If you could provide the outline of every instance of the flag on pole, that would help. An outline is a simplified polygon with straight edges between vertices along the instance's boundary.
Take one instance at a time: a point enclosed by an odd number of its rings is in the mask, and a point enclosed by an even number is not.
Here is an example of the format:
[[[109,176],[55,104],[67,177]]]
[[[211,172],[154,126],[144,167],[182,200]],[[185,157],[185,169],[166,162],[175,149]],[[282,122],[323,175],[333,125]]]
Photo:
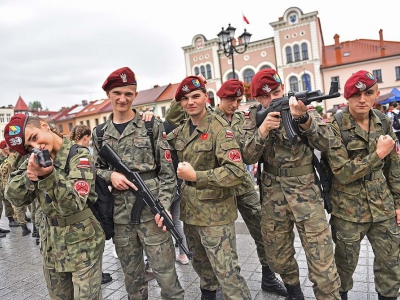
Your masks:
[[[309,79],[309,75],[307,74],[306,73],[304,69],[304,75],[305,85],[307,90],[309,91],[313,90],[311,88],[311,85]]]
[[[250,24],[248,20],[244,14],[242,12],[243,20],[246,24]]]

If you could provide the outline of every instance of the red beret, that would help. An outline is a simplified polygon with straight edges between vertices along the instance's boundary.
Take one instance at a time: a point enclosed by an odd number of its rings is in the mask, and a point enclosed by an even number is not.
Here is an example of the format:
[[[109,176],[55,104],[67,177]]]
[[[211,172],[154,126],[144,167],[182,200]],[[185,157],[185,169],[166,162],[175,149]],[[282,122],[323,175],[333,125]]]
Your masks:
[[[244,91],[244,87],[243,82],[240,81],[236,79],[230,79],[228,80],[222,84],[221,88],[216,92],[217,96],[221,98],[225,98],[238,97],[243,95]]]
[[[188,76],[181,82],[176,91],[175,95],[175,99],[176,101],[180,101],[183,96],[193,91],[198,90],[202,88],[205,88],[205,83],[203,79],[197,76]]]
[[[4,140],[3,139],[0,143],[0,149],[4,149],[6,146],[6,141]]]
[[[277,73],[274,69],[268,68],[266,69],[261,70],[257,73],[256,73],[252,79],[250,86],[251,94],[252,97],[256,97],[264,95],[269,93],[277,88],[282,84],[280,76]]]
[[[355,73],[346,81],[344,89],[344,99],[348,99],[353,95],[358,92],[367,90],[376,84],[377,80],[370,72],[363,70],[362,70]]]
[[[15,114],[11,119],[9,123],[5,126],[4,131],[4,136],[8,147],[14,150],[20,154],[25,155],[29,153],[24,146],[25,138],[24,133],[25,135],[25,129],[26,123],[28,119],[28,116],[24,114]]]
[[[137,85],[136,79],[135,75],[131,69],[127,67],[123,67],[111,73],[106,80],[102,86],[103,90],[107,92],[114,88],[119,87],[130,85]]]

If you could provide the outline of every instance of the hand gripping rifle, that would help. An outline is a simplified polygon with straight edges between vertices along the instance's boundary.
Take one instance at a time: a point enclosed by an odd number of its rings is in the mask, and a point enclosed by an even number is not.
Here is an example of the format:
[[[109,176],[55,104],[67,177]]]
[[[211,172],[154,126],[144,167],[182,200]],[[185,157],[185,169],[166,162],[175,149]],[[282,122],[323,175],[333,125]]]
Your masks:
[[[125,175],[127,179],[133,183],[138,189],[137,191],[132,190],[136,195],[136,200],[131,213],[131,222],[136,225],[140,223],[140,216],[144,205],[148,206],[154,215],[158,214],[165,219],[163,222],[167,229],[172,235],[180,247],[185,253],[189,259],[192,259],[193,253],[188,251],[182,242],[182,237],[177,230],[172,220],[159,200],[154,197],[138,173],[130,170],[122,161],[115,151],[107,144],[104,144],[98,154],[111,165],[124,175]]]
[[[48,167],[52,165],[52,161],[51,160],[49,151],[47,149],[41,150],[37,148],[33,148],[35,149],[32,149],[31,154],[35,154],[34,162],[41,167],[46,168],[44,167]]]
[[[293,126],[291,112],[290,114],[289,100],[292,95],[298,100],[302,101],[305,105],[309,105],[314,101],[318,102],[322,102],[324,100],[338,97],[341,95],[338,91],[338,82],[331,81],[331,85],[329,95],[323,95],[320,90],[314,91],[305,91],[293,93],[289,91],[288,95],[277,99],[273,99],[270,104],[266,109],[258,111],[256,115],[256,124],[258,128],[270,112],[281,112],[281,115],[286,133],[292,145],[296,142],[297,138],[297,133]]]

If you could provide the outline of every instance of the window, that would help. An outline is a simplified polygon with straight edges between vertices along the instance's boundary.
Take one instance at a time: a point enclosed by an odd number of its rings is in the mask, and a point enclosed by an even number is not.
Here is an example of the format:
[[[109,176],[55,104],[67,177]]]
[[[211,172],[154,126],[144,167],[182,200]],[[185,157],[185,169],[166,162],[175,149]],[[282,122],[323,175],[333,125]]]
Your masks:
[[[251,69],[246,69],[243,74],[244,80],[246,83],[250,83],[252,79],[255,74],[255,72]]]
[[[107,121],[107,117],[103,116],[103,122],[106,122]]]
[[[289,46],[287,47],[286,48],[286,55],[287,63],[292,63],[293,61],[292,54],[292,50],[290,46]]]
[[[338,82],[338,87],[340,90],[340,83],[339,76],[335,76],[337,77],[331,77],[331,81],[336,82]]]
[[[5,123],[5,116],[2,112],[0,115],[0,123]]]
[[[195,67],[194,71],[195,69],[195,75],[197,75],[201,72],[199,72],[199,68],[197,67]]]
[[[215,104],[214,93],[210,91],[209,93],[208,91],[208,98],[210,102],[210,105],[213,107],[215,107]]]
[[[201,73],[202,74],[205,79],[206,77],[205,67],[203,66],[200,67]]]
[[[300,61],[300,52],[299,47],[300,46],[296,45],[293,47],[294,51],[294,60],[296,61]]]
[[[306,43],[302,43],[301,47],[302,51],[302,58],[303,60],[307,60],[309,59],[308,56],[308,47]]]
[[[63,132],[63,126],[64,125],[60,124],[58,126],[58,132],[61,133]]]
[[[382,79],[382,74],[380,69],[378,70],[373,70],[373,74],[375,78],[376,78],[378,83],[382,83],[383,82]]]
[[[396,80],[400,80],[400,67],[395,67],[396,79]]]
[[[207,73],[207,77],[205,78],[210,79],[212,78],[211,66],[208,64],[206,67]]]
[[[264,65],[259,69],[261,70],[269,68],[270,68],[272,67],[268,65]]]
[[[95,118],[95,126],[98,126],[99,124],[99,119],[97,118]]]
[[[80,125],[83,125],[84,124],[83,121],[80,121]]]
[[[89,128],[90,126],[90,121],[88,120],[86,120],[86,124]]]
[[[303,74],[302,77],[302,81],[303,91],[307,90],[310,91],[312,90],[311,85],[310,76],[307,74]]]
[[[10,122],[11,116],[11,114],[6,114],[6,117],[7,123]]]
[[[298,92],[299,90],[298,85],[298,81],[296,77],[295,76],[291,76],[289,80],[290,84],[290,91],[293,92]]]
[[[227,77],[228,77],[228,80],[231,79],[235,78],[233,77],[233,72],[230,72]],[[237,80],[238,78],[238,76],[235,72],[235,77]]]
[[[163,118],[165,118],[166,112],[166,107],[164,106],[162,107],[161,108],[161,113]]]
[[[71,132],[73,128],[73,124],[72,123],[68,123],[68,131],[70,131]]]

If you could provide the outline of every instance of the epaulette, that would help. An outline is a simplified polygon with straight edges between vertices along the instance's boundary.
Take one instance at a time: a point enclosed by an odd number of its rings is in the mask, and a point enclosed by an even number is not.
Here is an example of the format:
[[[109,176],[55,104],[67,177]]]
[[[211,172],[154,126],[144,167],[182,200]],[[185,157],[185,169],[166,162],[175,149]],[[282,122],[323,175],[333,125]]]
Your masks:
[[[226,126],[230,124],[223,118],[217,114],[214,114],[215,118],[224,126]]]

